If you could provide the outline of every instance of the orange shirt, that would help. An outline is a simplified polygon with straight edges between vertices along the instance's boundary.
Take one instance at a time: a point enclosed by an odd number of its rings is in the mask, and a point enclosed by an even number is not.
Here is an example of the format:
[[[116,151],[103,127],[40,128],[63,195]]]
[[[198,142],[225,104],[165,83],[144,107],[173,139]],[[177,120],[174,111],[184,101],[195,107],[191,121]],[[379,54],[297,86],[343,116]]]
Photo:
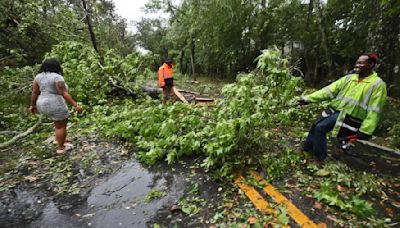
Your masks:
[[[164,63],[159,69],[158,71],[158,75],[159,87],[164,87],[165,85],[165,79],[174,77],[172,76],[173,70],[173,66],[169,67],[168,64]]]

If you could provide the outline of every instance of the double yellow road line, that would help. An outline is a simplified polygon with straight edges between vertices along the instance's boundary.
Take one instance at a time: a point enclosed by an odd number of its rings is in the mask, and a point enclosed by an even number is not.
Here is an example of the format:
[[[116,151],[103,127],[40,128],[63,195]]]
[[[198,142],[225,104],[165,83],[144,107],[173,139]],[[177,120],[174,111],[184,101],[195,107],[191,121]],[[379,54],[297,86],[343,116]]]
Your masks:
[[[255,172],[251,172],[251,176],[257,180],[257,181],[267,183],[263,188],[264,193],[268,195],[277,203],[282,205],[286,208],[288,213],[296,223],[303,227],[312,228],[316,228],[320,227],[311,220],[304,214],[288,199],[278,191],[270,184],[257,173]],[[269,204],[258,192],[255,188],[247,184],[243,176],[239,175],[233,180],[253,203],[257,209],[263,212],[270,214],[276,215],[277,213],[275,209],[271,208]]]

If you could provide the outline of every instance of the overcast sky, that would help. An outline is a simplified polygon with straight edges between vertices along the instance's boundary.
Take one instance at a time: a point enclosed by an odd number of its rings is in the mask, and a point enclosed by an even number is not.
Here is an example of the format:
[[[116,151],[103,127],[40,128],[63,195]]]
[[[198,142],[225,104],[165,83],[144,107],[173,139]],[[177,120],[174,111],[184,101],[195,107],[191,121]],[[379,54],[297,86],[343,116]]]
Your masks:
[[[168,16],[164,14],[162,15],[147,15],[141,10],[144,6],[149,0],[113,0],[115,4],[116,9],[116,13],[127,20],[128,26],[128,30],[133,32],[135,31],[134,22],[140,21],[139,20],[143,17],[166,17]],[[180,2],[180,0],[174,0],[173,2],[176,4]]]
[[[113,0],[115,4],[117,14],[126,19],[127,19],[128,24],[128,28],[130,31],[134,31],[134,25],[130,22],[133,21],[138,21],[143,17],[150,17],[152,16],[151,15],[147,15],[143,12],[141,10],[144,6],[149,0]],[[179,4],[184,0],[172,0],[175,5]],[[307,3],[310,1],[308,0],[301,0],[305,3]],[[161,15],[154,15],[151,17],[155,17],[156,17]],[[322,1],[326,3],[326,0]],[[162,16],[166,18],[166,15]]]

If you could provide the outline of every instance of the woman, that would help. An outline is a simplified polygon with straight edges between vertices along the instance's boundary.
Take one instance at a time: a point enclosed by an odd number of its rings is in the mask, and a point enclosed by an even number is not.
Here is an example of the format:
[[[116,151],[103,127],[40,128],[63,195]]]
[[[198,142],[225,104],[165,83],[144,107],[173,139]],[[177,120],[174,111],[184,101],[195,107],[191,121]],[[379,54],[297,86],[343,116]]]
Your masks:
[[[68,108],[65,101],[74,106],[77,113],[81,113],[82,109],[68,92],[67,86],[62,75],[62,71],[60,63],[55,59],[45,59],[42,64],[39,73],[33,80],[31,101],[29,110],[33,114],[38,112],[47,116],[54,121],[55,133],[55,137],[58,145],[57,154],[63,154],[67,151],[72,149],[72,144],[64,142],[67,134],[66,129],[69,115]]]

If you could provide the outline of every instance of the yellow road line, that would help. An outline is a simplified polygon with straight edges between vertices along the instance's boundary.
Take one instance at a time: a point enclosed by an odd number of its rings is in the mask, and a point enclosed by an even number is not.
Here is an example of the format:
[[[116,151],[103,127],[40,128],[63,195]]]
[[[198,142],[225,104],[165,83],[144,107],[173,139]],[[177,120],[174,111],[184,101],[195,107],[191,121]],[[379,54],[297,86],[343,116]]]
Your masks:
[[[270,207],[268,202],[251,186],[247,184],[246,185],[245,179],[241,176],[237,176],[234,180],[234,181],[242,190],[246,195],[253,203],[256,207],[256,208],[262,212],[267,212],[265,213],[276,215],[276,211]]]
[[[279,204],[281,204],[285,206],[288,212],[288,213],[295,221],[297,223],[302,227],[313,228],[318,228],[318,225],[316,224],[311,220],[304,214],[288,199],[274,188],[274,187],[261,177],[258,173],[254,172],[251,172],[251,174],[256,180],[265,182],[267,186],[263,187],[264,192],[268,195],[275,201]]]
[[[236,177],[235,177],[234,181],[241,189],[246,195],[253,203],[259,211],[277,216],[277,211],[269,206],[269,203],[258,193],[256,189],[255,189],[251,186],[247,184],[246,183],[245,179],[240,175]],[[283,225],[280,227],[285,228],[290,228],[290,226],[287,226]]]

